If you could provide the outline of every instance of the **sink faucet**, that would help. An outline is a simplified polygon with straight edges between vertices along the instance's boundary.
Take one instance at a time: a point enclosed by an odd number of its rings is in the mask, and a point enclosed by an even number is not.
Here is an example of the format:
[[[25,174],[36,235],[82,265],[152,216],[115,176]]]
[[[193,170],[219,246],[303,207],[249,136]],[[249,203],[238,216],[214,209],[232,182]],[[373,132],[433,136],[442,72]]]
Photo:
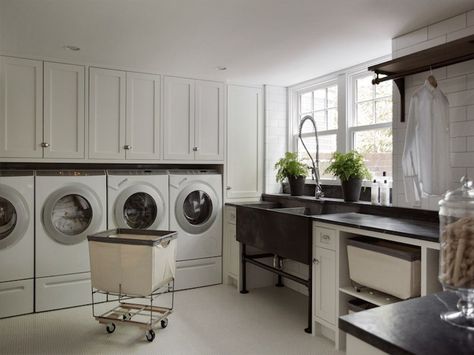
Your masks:
[[[311,115],[307,115],[302,118],[299,127],[299,132],[298,136],[302,144],[312,163],[312,175],[314,176],[315,184],[315,198],[318,199],[324,196],[320,183],[319,166],[319,147],[318,134],[316,124],[314,119]],[[302,138],[302,130],[304,123],[308,120],[311,122],[314,128],[315,137],[316,145],[316,163],[311,155],[304,142]]]

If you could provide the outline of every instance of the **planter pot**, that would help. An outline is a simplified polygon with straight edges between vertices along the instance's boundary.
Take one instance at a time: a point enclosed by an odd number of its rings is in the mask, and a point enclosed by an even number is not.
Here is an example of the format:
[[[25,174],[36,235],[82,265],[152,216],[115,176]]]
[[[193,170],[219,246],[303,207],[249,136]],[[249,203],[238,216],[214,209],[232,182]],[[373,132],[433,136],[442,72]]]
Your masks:
[[[352,178],[348,179],[350,180],[345,181],[341,181],[342,189],[343,193],[344,201],[349,202],[355,202],[359,201],[361,190],[362,183],[362,179]]]
[[[293,177],[295,176],[291,176],[289,177],[288,177],[290,188],[290,192],[291,196],[302,196],[304,192],[305,177],[303,176]]]

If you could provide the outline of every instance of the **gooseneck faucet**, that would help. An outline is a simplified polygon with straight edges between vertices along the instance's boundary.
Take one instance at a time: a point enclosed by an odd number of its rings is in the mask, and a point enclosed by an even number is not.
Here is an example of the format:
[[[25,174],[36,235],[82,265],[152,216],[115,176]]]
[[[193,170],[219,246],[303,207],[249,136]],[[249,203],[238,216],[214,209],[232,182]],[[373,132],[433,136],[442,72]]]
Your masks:
[[[312,171],[314,176],[315,182],[315,198],[318,199],[324,196],[320,183],[319,166],[319,145],[318,134],[315,120],[311,115],[307,115],[302,118],[299,127],[299,132],[298,136],[302,144],[312,163]],[[302,138],[302,130],[303,126],[306,121],[310,121],[314,128],[315,137],[316,145],[316,156],[315,154],[316,162],[312,157]]]

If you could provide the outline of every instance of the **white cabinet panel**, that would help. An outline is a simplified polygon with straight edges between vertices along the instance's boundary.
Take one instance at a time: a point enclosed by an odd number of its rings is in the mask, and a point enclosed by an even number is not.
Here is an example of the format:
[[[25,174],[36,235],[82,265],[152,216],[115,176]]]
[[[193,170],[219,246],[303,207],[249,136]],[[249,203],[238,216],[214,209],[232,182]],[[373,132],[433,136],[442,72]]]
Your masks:
[[[111,70],[98,68],[90,68],[89,117],[89,157],[93,159],[125,159],[125,151],[124,147],[125,137],[126,73],[122,71]]]
[[[157,75],[127,72],[127,106],[126,129],[126,142],[127,148],[126,159],[154,159],[156,160],[160,158],[159,144],[160,130],[160,76]]]
[[[238,86],[228,86],[228,112],[227,135],[227,198],[246,198],[259,197],[262,191],[263,183],[263,100],[261,88]]]
[[[41,158],[43,154],[43,150],[41,146],[43,131],[43,63],[40,61],[6,57],[0,57],[0,157],[29,158]]]
[[[206,81],[196,81],[195,135],[195,145],[198,149],[195,154],[195,160],[223,160],[224,156],[224,111],[223,107],[224,87],[221,83]]]
[[[164,77],[164,158],[170,160],[194,160],[194,99],[195,81],[187,79],[172,77]]]
[[[313,265],[314,285],[313,289],[315,294],[314,299],[315,307],[314,312],[315,316],[320,318],[336,326],[336,255],[335,251],[317,247],[315,250],[315,261]]]
[[[44,158],[84,158],[84,127],[85,123],[84,106],[84,67],[75,65],[44,62],[44,140],[49,146],[44,148]]]

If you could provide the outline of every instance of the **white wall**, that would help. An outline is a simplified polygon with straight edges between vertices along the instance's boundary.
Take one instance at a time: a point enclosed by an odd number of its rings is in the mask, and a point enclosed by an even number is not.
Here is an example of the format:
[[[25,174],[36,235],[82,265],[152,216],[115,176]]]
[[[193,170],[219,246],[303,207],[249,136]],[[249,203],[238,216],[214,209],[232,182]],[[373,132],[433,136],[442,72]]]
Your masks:
[[[451,151],[451,165],[453,173],[453,182],[451,188],[458,186],[460,177],[466,174],[474,177],[474,60],[434,70],[433,74],[437,79],[439,87],[446,95],[449,101],[449,107]],[[392,42],[393,58],[398,57],[425,49],[474,34],[474,10],[425,27],[396,38]],[[393,205],[412,207],[407,205],[404,193],[401,162],[407,123],[400,122],[398,90],[394,84],[394,104],[393,139],[394,147],[393,166],[394,170],[393,197]],[[416,89],[422,85],[429,73],[427,72],[410,76],[405,79],[405,102],[407,115],[411,97]],[[421,208],[437,210],[440,197],[430,197],[422,200]]]
[[[265,88],[265,184],[264,191],[267,193],[281,193],[281,184],[276,182],[274,166],[277,160],[281,158],[287,150],[288,145],[287,142],[287,89],[283,87],[271,86],[266,85]]]

